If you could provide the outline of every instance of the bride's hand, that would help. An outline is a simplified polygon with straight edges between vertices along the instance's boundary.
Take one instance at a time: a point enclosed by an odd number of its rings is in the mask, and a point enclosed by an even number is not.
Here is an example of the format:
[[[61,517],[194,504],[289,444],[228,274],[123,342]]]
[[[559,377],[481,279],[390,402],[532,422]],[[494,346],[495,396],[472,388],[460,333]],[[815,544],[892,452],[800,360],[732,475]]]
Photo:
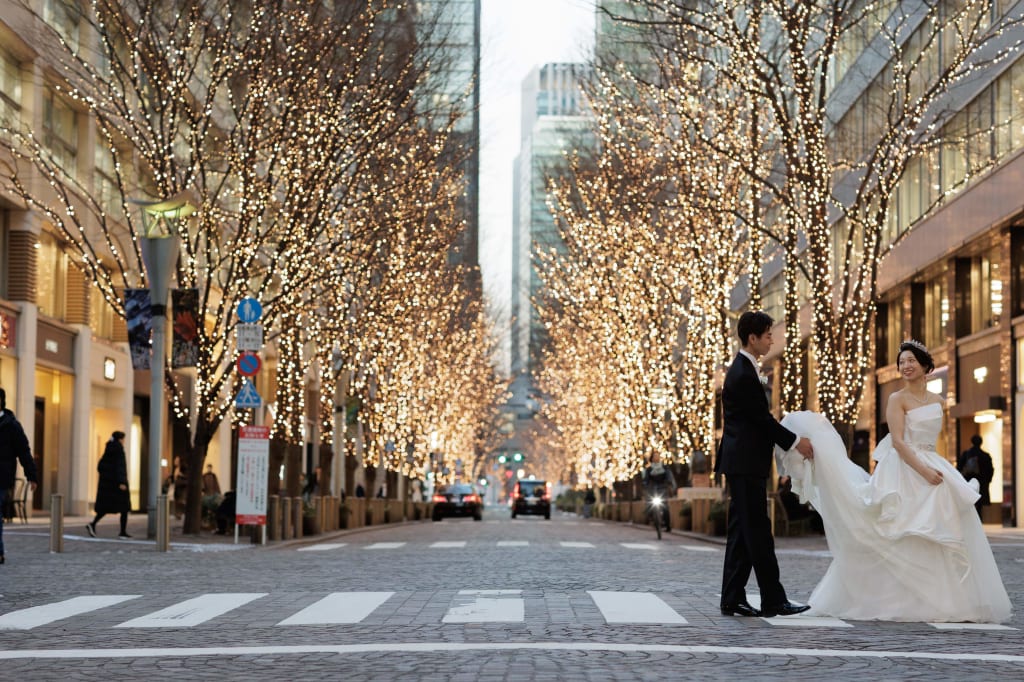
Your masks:
[[[942,483],[944,479],[941,471],[930,467],[926,467],[922,475],[931,485],[938,485]]]

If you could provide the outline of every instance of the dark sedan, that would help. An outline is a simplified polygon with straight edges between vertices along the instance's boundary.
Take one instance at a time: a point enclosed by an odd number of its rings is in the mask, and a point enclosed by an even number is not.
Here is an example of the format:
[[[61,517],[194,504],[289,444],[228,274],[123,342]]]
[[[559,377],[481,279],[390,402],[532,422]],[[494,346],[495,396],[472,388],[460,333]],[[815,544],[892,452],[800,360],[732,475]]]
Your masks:
[[[433,495],[432,500],[433,504],[432,521],[440,521],[443,517],[472,516],[475,521],[482,521],[483,502],[480,495],[472,485],[466,484],[455,484],[450,486],[438,488]]]

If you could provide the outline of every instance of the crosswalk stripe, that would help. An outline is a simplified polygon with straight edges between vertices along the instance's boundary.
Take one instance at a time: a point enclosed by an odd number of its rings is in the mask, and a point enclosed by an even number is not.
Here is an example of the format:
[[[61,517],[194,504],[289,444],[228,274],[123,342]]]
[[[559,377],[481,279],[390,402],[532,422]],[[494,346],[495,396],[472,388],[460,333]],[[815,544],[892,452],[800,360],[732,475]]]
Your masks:
[[[364,548],[367,549],[394,549],[399,548],[405,545],[405,542],[378,542],[369,545]]]
[[[498,541],[496,546],[503,547],[510,547],[527,546],[530,544],[529,541]]]
[[[682,548],[691,551],[712,553],[722,551],[718,548],[714,547],[692,545],[681,545]]]
[[[298,548],[298,551],[326,551],[335,549],[346,546],[347,543],[324,543],[320,544]]]
[[[801,614],[789,616],[778,616],[760,619],[774,626],[791,627],[816,627],[849,628],[854,626],[839,618],[824,616],[810,616]],[[759,593],[747,593],[747,601],[755,608],[761,608],[761,599]]]
[[[453,601],[458,602],[449,608],[441,622],[448,623],[523,622],[525,614],[524,600],[520,597],[521,590],[461,590]]]
[[[587,591],[591,597],[607,623],[654,624],[673,624],[684,625],[688,624],[687,620],[656,595],[648,593],[634,592]]]
[[[464,548],[466,545],[466,541],[439,541],[431,544],[430,547],[433,548]]]
[[[650,550],[657,550],[659,546],[655,545],[646,543],[619,543],[620,545],[629,549]]]
[[[941,622],[943,623],[934,622],[927,624],[936,629],[943,630],[1016,630],[1016,628],[999,624],[985,623],[968,623],[964,622],[958,623]]]
[[[308,606],[290,617],[278,623],[278,625],[344,624],[359,623],[396,593],[393,592],[335,592]]]
[[[266,595],[266,593],[214,593],[192,598],[153,613],[130,620],[114,627],[122,628],[193,627]]]
[[[578,548],[592,548],[595,546],[591,543],[587,542],[579,542],[563,541],[559,544],[563,547]]]
[[[117,604],[129,600],[138,598],[142,595],[99,595],[95,596],[81,596],[50,604],[32,607],[11,612],[0,616],[0,630],[26,630]]]

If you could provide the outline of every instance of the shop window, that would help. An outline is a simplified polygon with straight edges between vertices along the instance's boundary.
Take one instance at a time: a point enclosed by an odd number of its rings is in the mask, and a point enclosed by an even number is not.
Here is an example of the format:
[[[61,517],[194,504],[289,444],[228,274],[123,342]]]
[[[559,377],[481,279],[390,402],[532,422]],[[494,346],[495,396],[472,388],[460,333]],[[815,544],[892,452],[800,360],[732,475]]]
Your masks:
[[[978,256],[956,259],[956,333],[958,337],[970,335],[999,324],[1003,314],[1003,298],[999,249],[992,249]]]
[[[1011,294],[1009,304],[1011,318],[1024,314],[1024,226],[1015,226],[1011,231],[1011,252],[1009,261]]]
[[[96,201],[105,213],[116,220],[124,219],[124,214],[121,194],[117,185],[114,163],[114,158],[110,150],[103,143],[96,146],[94,170]]]
[[[50,235],[44,232],[40,236],[37,243],[38,255],[38,286],[37,301],[40,313],[56,319],[63,320],[66,310],[67,257],[56,240]]]

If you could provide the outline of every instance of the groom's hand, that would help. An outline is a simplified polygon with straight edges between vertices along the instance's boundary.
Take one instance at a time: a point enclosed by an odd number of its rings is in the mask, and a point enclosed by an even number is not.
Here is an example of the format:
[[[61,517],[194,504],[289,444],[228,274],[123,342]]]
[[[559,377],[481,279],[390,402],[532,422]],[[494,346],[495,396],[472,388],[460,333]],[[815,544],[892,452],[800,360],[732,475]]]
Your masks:
[[[796,449],[805,459],[812,460],[814,456],[812,445],[808,438],[802,436],[798,441],[795,447]]]

